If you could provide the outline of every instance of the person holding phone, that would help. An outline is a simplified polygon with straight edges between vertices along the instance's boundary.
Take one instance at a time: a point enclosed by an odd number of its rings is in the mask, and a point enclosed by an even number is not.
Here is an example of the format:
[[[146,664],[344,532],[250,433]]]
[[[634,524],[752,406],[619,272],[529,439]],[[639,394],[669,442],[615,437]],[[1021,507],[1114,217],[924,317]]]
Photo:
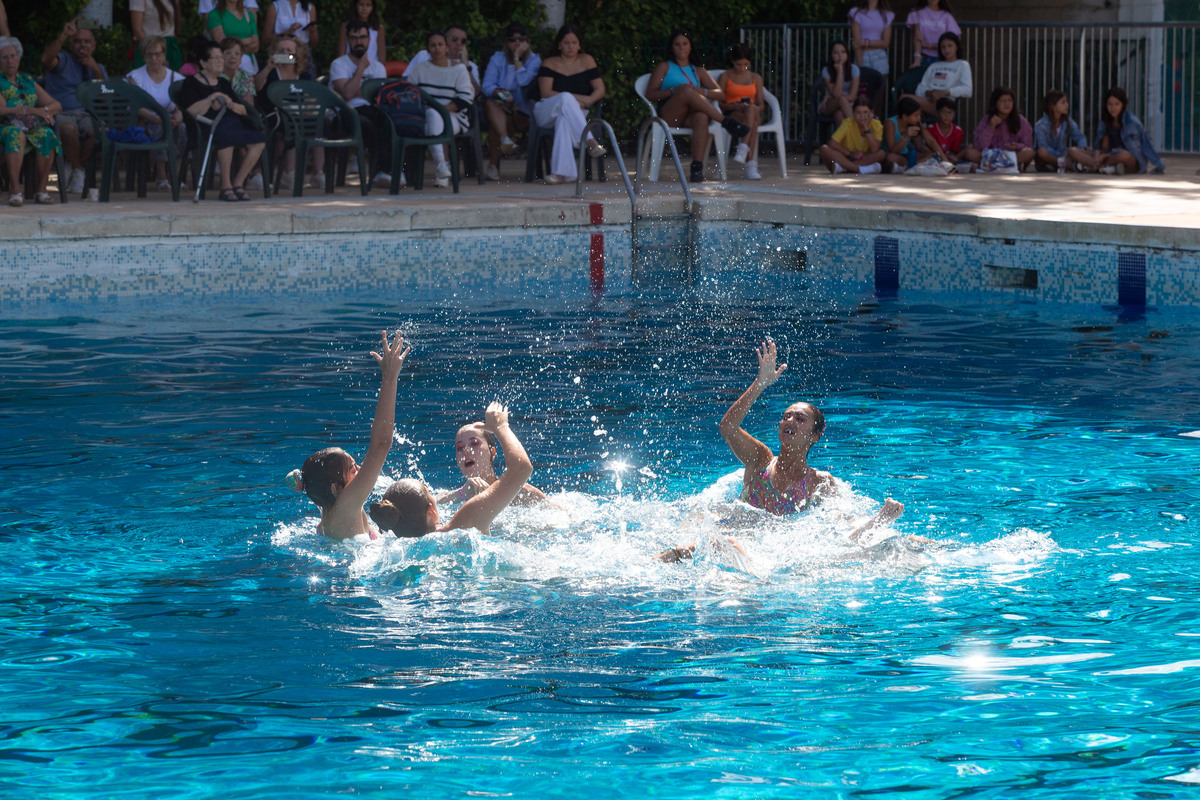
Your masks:
[[[765,106],[762,76],[750,70],[754,53],[749,46],[739,42],[730,49],[729,60],[730,67],[719,76],[717,83],[724,96],[718,104],[723,112],[748,128],[749,132],[737,144],[733,160],[745,166],[745,176],[747,180],[761,180],[757,164],[757,145],[758,129]]]

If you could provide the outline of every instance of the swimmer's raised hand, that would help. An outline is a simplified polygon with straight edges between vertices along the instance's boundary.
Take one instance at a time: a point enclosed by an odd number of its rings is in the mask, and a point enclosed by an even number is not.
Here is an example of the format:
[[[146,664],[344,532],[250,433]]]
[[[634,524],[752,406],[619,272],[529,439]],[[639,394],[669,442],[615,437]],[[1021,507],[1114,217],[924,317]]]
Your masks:
[[[508,425],[509,412],[506,406],[498,402],[493,402],[487,408],[485,414],[484,427],[486,431],[494,433],[500,428]]]
[[[389,344],[387,331],[382,332],[382,346],[383,354],[374,351],[370,352],[379,364],[384,376],[389,377],[397,376],[410,349],[405,347],[403,336],[397,331],[393,344]]]
[[[765,389],[774,383],[786,368],[787,363],[780,365],[776,369],[777,352],[776,343],[769,339],[764,341],[760,347],[756,348],[756,352],[759,364],[759,370],[756,382],[760,388]]]

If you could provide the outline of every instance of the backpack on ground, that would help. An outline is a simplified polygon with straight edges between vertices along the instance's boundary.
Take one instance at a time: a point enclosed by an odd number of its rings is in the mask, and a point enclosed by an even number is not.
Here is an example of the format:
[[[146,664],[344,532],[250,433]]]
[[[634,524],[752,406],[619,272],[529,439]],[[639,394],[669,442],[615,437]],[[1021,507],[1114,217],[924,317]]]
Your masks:
[[[425,117],[426,105],[417,86],[405,80],[396,79],[381,86],[376,97],[376,106],[391,119],[398,135],[404,137],[423,136],[425,129]]]

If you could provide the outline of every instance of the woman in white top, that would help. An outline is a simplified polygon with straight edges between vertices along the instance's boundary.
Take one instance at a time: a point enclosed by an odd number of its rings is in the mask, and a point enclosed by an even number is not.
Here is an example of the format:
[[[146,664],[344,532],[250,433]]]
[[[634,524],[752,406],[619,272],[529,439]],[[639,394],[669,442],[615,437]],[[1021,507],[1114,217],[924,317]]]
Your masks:
[[[317,14],[315,5],[309,0],[276,0],[266,11],[264,21],[263,36],[265,47],[272,48],[277,35],[290,34],[307,45],[310,54],[318,43]]]
[[[182,113],[170,100],[169,88],[172,83],[182,80],[184,76],[166,67],[166,37],[154,35],[142,38],[139,49],[145,64],[127,74],[127,80],[147,93],[170,114],[177,155],[181,159],[187,143],[187,135]],[[157,149],[154,153],[157,187],[161,191],[171,190],[167,177],[167,152]],[[148,137],[152,140],[160,139],[164,132],[158,118],[143,109],[141,114]]]
[[[448,46],[444,32],[432,30],[427,37],[426,49],[430,58],[414,67],[409,73],[409,80],[419,87],[449,111],[453,134],[464,132],[468,126],[467,108],[473,102],[474,89],[466,68],[462,63],[450,65],[448,55]],[[440,187],[449,186],[451,171],[443,145],[431,145],[429,149],[435,164],[436,185]],[[434,108],[426,108],[425,136],[439,136],[445,131],[442,116]]]

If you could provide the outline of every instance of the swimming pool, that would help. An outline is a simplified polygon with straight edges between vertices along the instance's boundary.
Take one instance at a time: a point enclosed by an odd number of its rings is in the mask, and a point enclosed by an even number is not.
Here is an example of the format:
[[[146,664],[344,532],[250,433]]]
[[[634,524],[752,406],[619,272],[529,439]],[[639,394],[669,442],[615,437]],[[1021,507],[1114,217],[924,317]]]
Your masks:
[[[350,297],[133,301],[116,306],[28,305],[1,324],[0,543],[4,620],[0,762],[8,797],[120,797],[567,796],[608,792],[654,797],[949,796],[1185,796],[1200,782],[1195,704],[1200,647],[1194,568],[1197,448],[1195,318],[1182,311],[1127,315],[1092,306],[952,304],[945,295],[824,299],[707,281],[695,289],[560,300],[389,300],[364,292]],[[495,397],[505,400],[535,464],[535,483],[558,494],[559,509],[510,512],[491,537],[455,534],[358,546],[331,545],[313,533],[312,508],[281,481],[313,449],[335,442],[362,456],[378,379],[367,353],[384,325],[406,329],[415,350],[400,380],[397,440],[385,471],[453,483],[452,432]],[[925,549],[891,538],[864,552],[849,548],[828,519],[730,518],[733,461],[716,434],[716,420],[753,376],[753,343],[770,333],[791,366],[746,421],[766,441],[789,399],[810,398],[825,410],[830,427],[812,460],[854,484],[860,511],[890,493],[908,506],[896,529],[936,540]],[[694,565],[662,566],[650,556],[686,536],[702,542]],[[730,530],[747,545],[744,560],[717,543]]]

